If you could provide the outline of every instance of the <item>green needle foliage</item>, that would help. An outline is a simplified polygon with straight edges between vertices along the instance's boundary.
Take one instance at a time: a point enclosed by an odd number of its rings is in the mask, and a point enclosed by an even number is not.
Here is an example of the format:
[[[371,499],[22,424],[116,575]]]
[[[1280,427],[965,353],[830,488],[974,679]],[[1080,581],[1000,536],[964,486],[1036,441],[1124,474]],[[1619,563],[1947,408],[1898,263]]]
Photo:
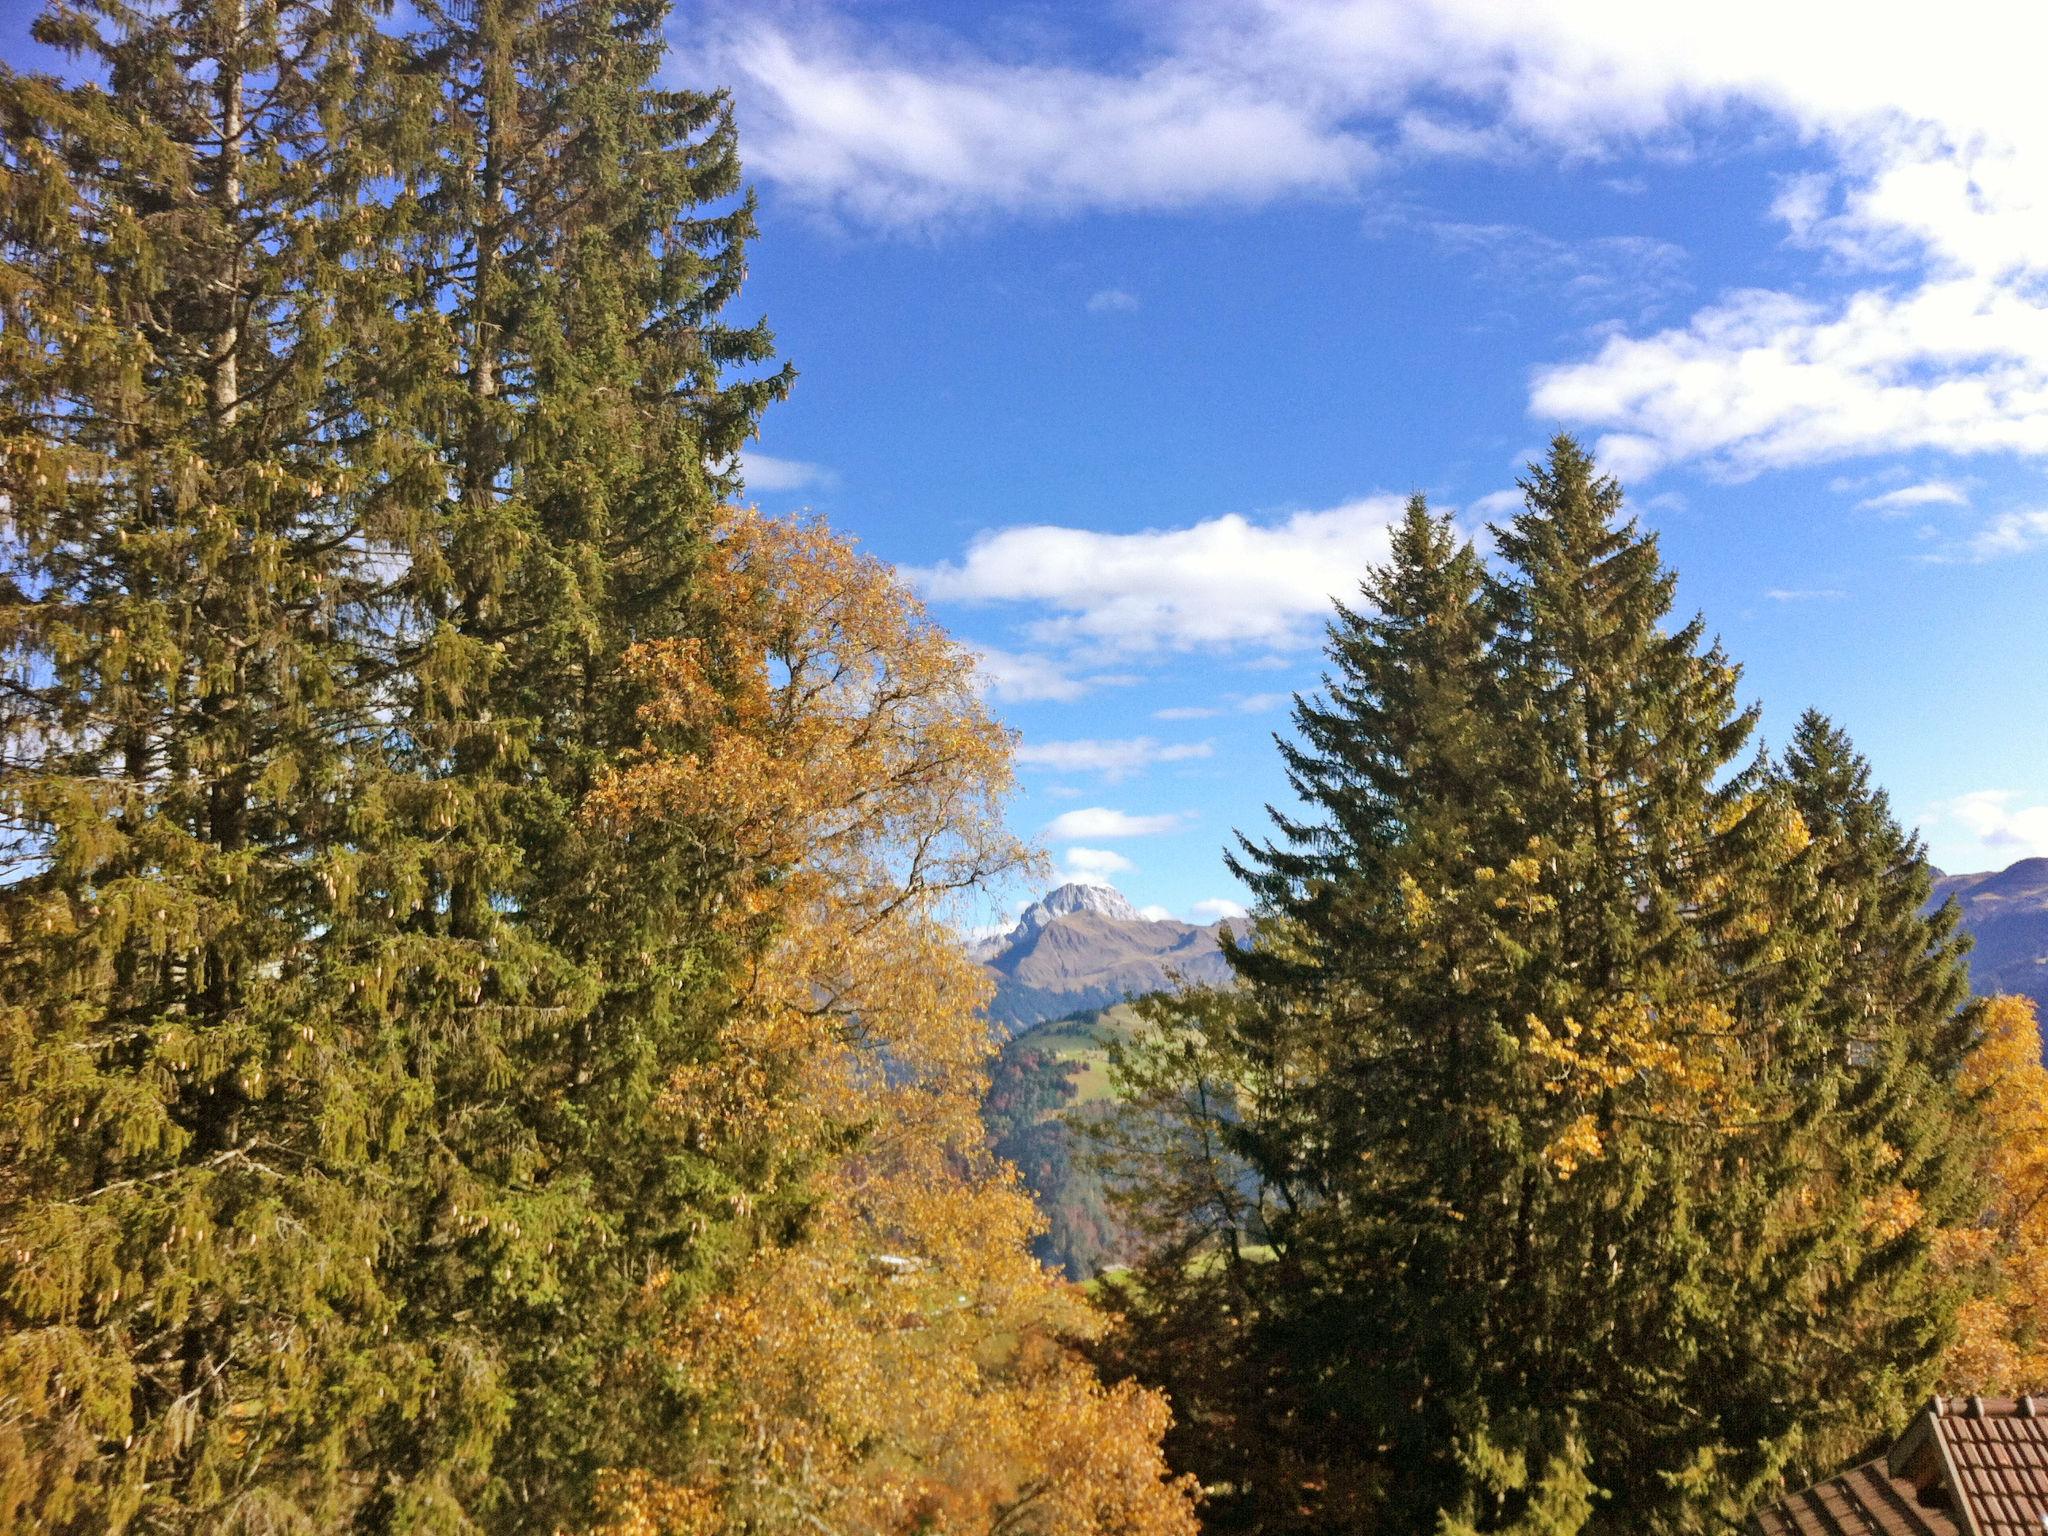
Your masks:
[[[1973,1211],[1967,1111],[1954,1079],[1972,1024],[1951,919],[1921,916],[1931,877],[1839,732],[1810,718],[1781,768],[1753,754],[1735,668],[1693,622],[1669,625],[1674,578],[1583,451],[1564,437],[1524,483],[1526,509],[1497,532],[1504,570],[1490,578],[1448,523],[1415,500],[1357,611],[1337,610],[1324,697],[1301,702],[1283,760],[1307,809],[1238,861],[1261,904],[1249,937],[1231,950],[1239,988],[1153,1004],[1153,1031],[1118,1063],[1131,1114],[1118,1156],[1155,1248],[1126,1289],[1121,1363],[1174,1391],[1181,1418],[1170,1449],[1213,1490],[1208,1523],[1220,1531],[1719,1531],[1785,1472],[1824,1467],[1898,1424],[1929,1387],[1958,1302],[1932,1264],[1939,1230]]]
[[[706,951],[695,915],[718,898],[721,850],[683,828],[616,847],[576,821],[580,797],[640,737],[618,656],[630,640],[687,634],[702,531],[760,410],[788,388],[762,328],[722,325],[754,226],[722,97],[654,89],[665,6],[479,2],[400,36],[379,4],[87,0],[50,6],[37,33],[78,58],[77,82],[0,71],[0,460],[6,881],[0,898],[0,1525],[64,1531],[550,1530],[585,1511],[597,1468],[680,1456],[688,1401],[655,1346],[697,1275],[779,1212],[774,1158],[711,1163],[649,1109],[673,1070],[706,1050],[729,956]]]

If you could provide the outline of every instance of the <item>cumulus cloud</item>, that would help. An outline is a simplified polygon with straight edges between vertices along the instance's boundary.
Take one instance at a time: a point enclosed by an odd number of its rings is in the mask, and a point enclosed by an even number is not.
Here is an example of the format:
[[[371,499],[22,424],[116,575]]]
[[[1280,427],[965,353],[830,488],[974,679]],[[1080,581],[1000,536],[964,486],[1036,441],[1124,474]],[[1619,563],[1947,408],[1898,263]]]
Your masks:
[[[1385,558],[1390,524],[1400,515],[1401,499],[1386,495],[1261,522],[1234,513],[1177,528],[1117,534],[1057,525],[1013,527],[976,538],[962,559],[909,573],[928,596],[941,601],[1036,604],[1056,615],[1032,623],[1029,633],[1040,644],[1094,643],[1129,650],[1299,646],[1310,638],[1329,611],[1331,597],[1351,594],[1368,565]]]
[[[1353,190],[1390,156],[1496,157],[1532,151],[1606,157],[1647,145],[1682,154],[1693,130],[1757,109],[1831,145],[1854,178],[1821,177],[1785,187],[1780,211],[1807,239],[1850,240],[1869,230],[1913,226],[1980,262],[2041,237],[2045,205],[2003,147],[2040,132],[2032,49],[1984,46],[2011,31],[2010,0],[1957,0],[1934,27],[1906,0],[1785,6],[1772,0],[1730,0],[1721,6],[1622,6],[1603,0],[1509,7],[1490,0],[1162,0],[1114,67],[1088,67],[1057,56],[999,58],[889,30],[824,20],[739,22],[720,39],[710,61],[739,81],[753,169],[839,212],[890,224],[989,210],[1050,212],[1237,202]],[[1944,215],[1965,180],[1996,204],[1995,233],[1951,228]]]
[[[1022,743],[1014,754],[1020,765],[1046,768],[1057,772],[1097,774],[1116,783],[1158,763],[1174,763],[1210,757],[1214,751],[1211,743],[1161,743],[1147,736],[1117,739],[1085,739]]]
[[[1837,600],[1847,597],[1845,590],[1830,588],[1809,588],[1803,589],[1773,588],[1766,591],[1765,596],[1770,600],[1782,603]]]
[[[742,18],[677,55],[736,82],[754,172],[837,220],[897,231],[1003,215],[1258,204],[1276,198],[1368,197],[1382,169],[1444,159],[1604,161],[1611,189],[1637,191],[1663,163],[1740,135],[1798,146],[1809,167],[1780,180],[1766,210],[1794,246],[1871,277],[1857,292],[1742,289],[1722,293],[1677,325],[1650,314],[1684,290],[1684,253],[1628,230],[1576,243],[1506,225],[1440,224],[1436,237],[1505,282],[1547,282],[1610,322],[1596,342],[1531,374],[1531,416],[1591,431],[1604,466],[1630,480],[1685,462],[1734,478],[1797,465],[1913,451],[2048,458],[2048,115],[2040,110],[2037,50],[2015,45],[2011,0],[1954,0],[1934,26],[1907,0],[1660,6],[1581,0],[1511,6],[1488,0],[1163,0],[1136,10],[1108,65],[1061,53],[1049,42],[989,54],[958,38],[809,9]],[[957,596],[1051,604],[1037,644],[1090,640],[1142,648],[1298,642],[1326,592],[1303,596],[1319,519],[1374,516],[1353,507],[1285,526],[1226,520],[1124,539],[1057,528],[1003,530],[933,577]],[[1215,602],[1208,545],[1269,554],[1246,600]],[[1993,523],[1965,559],[2030,548],[2036,535],[2024,516]],[[754,456],[753,484],[765,491],[821,482]],[[1166,590],[1153,601],[1130,569],[1163,558]],[[1099,311],[1135,302],[1126,290],[1106,287],[1086,302]],[[1021,556],[1026,577],[1007,581],[1001,563]]]
[[[896,229],[1003,212],[1045,215],[1361,194],[1382,165],[1432,159],[1684,157],[1702,137],[1791,130],[1818,167],[1783,179],[1769,208],[1794,244],[1882,274],[1882,283],[1827,304],[1785,291],[1724,294],[1685,325],[1607,339],[1591,356],[1539,372],[1530,399],[1535,416],[1603,430],[1607,466],[1630,477],[1689,459],[1730,474],[1909,448],[2048,455],[2048,203],[2048,115],[2040,111],[2036,50],[2013,45],[2011,0],[1956,0],[1933,26],[1908,0],[1785,6],[1777,0],[1731,0],[1713,7],[1561,0],[1541,7],[1458,0],[1161,0],[1105,68],[1057,56],[989,55],[847,20],[741,21],[715,43],[709,63],[738,82],[753,170],[836,216]],[[1487,262],[1516,252],[1510,272],[1570,284],[1610,317],[1641,328],[1643,294],[1672,296],[1681,257],[1641,234],[1573,246],[1500,226],[1460,225],[1440,233]],[[1608,182],[1631,188],[1642,178],[1619,164]]]
[[[1073,845],[1065,850],[1062,861],[1062,878],[1070,882],[1110,885],[1112,876],[1133,871],[1136,867],[1129,859],[1112,850]]]
[[[1165,53],[1127,72],[1105,72],[1047,62],[996,62],[960,52],[907,62],[903,40],[829,24],[787,29],[757,20],[728,35],[719,63],[738,79],[750,146],[749,167],[812,203],[864,222],[901,227],[992,209],[1070,213],[1091,208],[1168,208],[1215,201],[1253,203],[1283,194],[1349,189],[1376,159],[1372,146],[1352,134],[1332,133],[1316,102],[1263,89],[1256,79],[1233,79],[1197,58]]]
[[[1047,824],[1044,834],[1049,841],[1060,842],[1084,839],[1109,839],[1142,837],[1166,834],[1181,830],[1189,819],[1185,813],[1137,815],[1105,807],[1089,807],[1063,813]]]
[[[1511,516],[1522,509],[1525,503],[1524,493],[1518,489],[1508,488],[1488,493],[1473,500],[1467,510],[1475,517],[1487,521],[1501,520]]]
[[[1994,852],[2009,859],[2048,855],[2048,805],[2022,805],[2014,792],[1999,790],[1980,790],[1956,798],[1937,808],[1938,817],[1961,826]]]
[[[1962,552],[1967,558],[1981,561],[2029,553],[2048,546],[2048,509],[2003,512],[1977,531],[1965,544]]]
[[[1240,919],[1248,915],[1247,910],[1241,903],[1227,898],[1210,898],[1195,902],[1191,910],[1197,919],[1206,922],[1222,919]]]
[[[1530,405],[1539,416],[1613,428],[1595,450],[1616,473],[1641,475],[1676,460],[1697,460],[1734,475],[1853,456],[1932,448],[1962,455],[1995,451],[2048,455],[2048,308],[2020,288],[1972,276],[1930,281],[1905,293],[1872,289],[1830,306],[1763,289],[1738,292],[1693,317],[1688,325],[1641,337],[1613,335],[1591,359],[1537,370]]]

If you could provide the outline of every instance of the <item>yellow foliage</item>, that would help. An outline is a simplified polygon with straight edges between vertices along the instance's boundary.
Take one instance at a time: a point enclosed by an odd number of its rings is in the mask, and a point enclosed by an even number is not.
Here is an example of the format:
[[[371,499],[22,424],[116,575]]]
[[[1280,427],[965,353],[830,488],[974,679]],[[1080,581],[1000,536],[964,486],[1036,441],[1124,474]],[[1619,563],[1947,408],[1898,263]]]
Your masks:
[[[1585,1024],[1567,1014],[1554,1026],[1534,1014],[1525,1019],[1530,1054],[1545,1070],[1543,1088],[1562,1103],[1580,1103],[1593,1098],[1611,1105],[1610,1113],[1714,1127],[1727,1124],[1742,1083],[1733,1016],[1717,1003],[1695,1000],[1679,1006],[1659,1006],[1641,995],[1629,994],[1596,1010]],[[1597,1118],[1580,1112],[1546,1145],[1546,1158],[1561,1176],[1569,1176],[1579,1165],[1603,1155],[1606,1142]]]
[[[1994,997],[1985,1007],[1982,1033],[1964,1068],[1965,1086],[1983,1095],[1993,1199],[1983,1224],[1943,1235],[1943,1260],[1954,1269],[1988,1268],[1994,1278],[1990,1294],[1966,1305],[1959,1320],[1959,1336],[1944,1364],[1945,1385],[1954,1391],[2008,1393],[2041,1390],[2048,1382],[2048,1071],[2040,1064],[2041,1039],[2033,1006],[2025,997]]]
[[[679,1481],[623,1469],[608,1483],[607,1536],[708,1536],[720,1532],[1014,1532],[1186,1536],[1194,1530],[1189,1489],[1167,1478],[1158,1443],[1168,1421],[1164,1400],[1129,1385],[1106,1389],[1071,1348],[1095,1321],[1083,1300],[1028,1257],[1037,1216],[1012,1175],[984,1152],[977,1109],[990,1042],[980,1011],[987,985],[942,920],[945,900],[1023,860],[998,814],[1010,775],[1008,738],[980,704],[968,655],[933,625],[886,569],[813,523],[787,524],[739,511],[720,528],[702,578],[709,619],[698,639],[639,647],[631,663],[648,692],[646,750],[594,793],[587,814],[627,838],[642,828],[686,829],[731,865],[726,902],[712,915],[745,957],[717,1053],[670,1083],[667,1104],[704,1148],[769,1142],[785,1165],[806,1167],[814,1210],[800,1238],[761,1246],[690,1314],[674,1359],[707,1402],[694,1471]]]

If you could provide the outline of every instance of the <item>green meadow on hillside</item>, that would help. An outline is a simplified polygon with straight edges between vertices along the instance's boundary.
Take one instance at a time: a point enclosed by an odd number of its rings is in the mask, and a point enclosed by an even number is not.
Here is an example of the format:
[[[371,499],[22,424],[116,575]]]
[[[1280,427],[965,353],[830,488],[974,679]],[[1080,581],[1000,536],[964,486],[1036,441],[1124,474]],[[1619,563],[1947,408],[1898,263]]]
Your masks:
[[[1136,1011],[1127,1003],[1038,1023],[1008,1041],[991,1067],[991,1084],[982,1112],[995,1150],[1018,1167],[1048,1225],[1033,1245],[1039,1260],[1077,1280],[1085,1280],[1124,1259],[1129,1234],[1111,1206],[1103,1176],[1093,1165],[1084,1126],[1110,1113],[1114,1098],[1109,1073],[1109,1047],[1113,1040],[1130,1037],[1140,1026]]]

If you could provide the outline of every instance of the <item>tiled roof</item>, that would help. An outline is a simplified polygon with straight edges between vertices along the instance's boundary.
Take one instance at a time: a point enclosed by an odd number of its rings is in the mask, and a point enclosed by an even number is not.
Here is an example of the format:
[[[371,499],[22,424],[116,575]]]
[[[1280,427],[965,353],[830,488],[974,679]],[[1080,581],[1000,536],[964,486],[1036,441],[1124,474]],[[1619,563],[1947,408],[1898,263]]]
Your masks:
[[[1923,1502],[1915,1487],[1904,1479],[1890,1476],[1885,1458],[1876,1459],[1784,1499],[1752,1516],[1752,1530],[1763,1536],[1963,1536],[1949,1510]]]
[[[2048,1398],[1994,1399],[1949,1399],[1937,1421],[1938,1434],[1948,1451],[1953,1479],[1970,1518],[1970,1536],[2044,1536],[2048,1531]]]
[[[1755,1536],[2048,1536],[2048,1398],[2003,1399],[1971,1397],[1932,1400],[1884,1458],[1861,1465],[1754,1514],[1749,1525]]]

